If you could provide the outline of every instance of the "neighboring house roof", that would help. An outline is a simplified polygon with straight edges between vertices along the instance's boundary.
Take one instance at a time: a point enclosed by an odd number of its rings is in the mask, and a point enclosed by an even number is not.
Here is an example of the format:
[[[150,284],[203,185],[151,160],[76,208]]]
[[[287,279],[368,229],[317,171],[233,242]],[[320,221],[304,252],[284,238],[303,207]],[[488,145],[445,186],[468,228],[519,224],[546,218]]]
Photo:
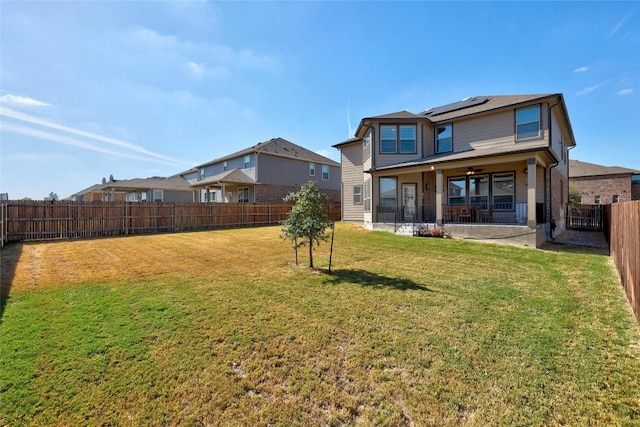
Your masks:
[[[124,180],[119,180],[109,181],[99,187],[101,191],[113,189],[116,191],[132,191],[154,189],[158,190],[177,191],[190,191],[189,184],[185,179],[178,175],[166,178],[162,177],[139,178]]]
[[[569,160],[569,178],[584,177],[603,176],[607,175],[634,174],[640,174],[640,171],[638,170],[615,166],[605,166],[574,160]]]
[[[233,184],[259,184],[239,169],[235,168],[234,169],[212,176],[197,182],[191,185],[191,187],[203,187],[212,185]]]
[[[254,153],[265,154],[282,157],[305,161],[321,163],[328,165],[340,167],[340,164],[328,158],[293,143],[282,138],[273,138],[267,141],[261,142],[253,146],[197,166],[199,168],[207,166]]]
[[[71,198],[85,195],[90,193],[99,192],[101,191],[102,184],[95,184],[91,186],[73,194],[69,197]]]

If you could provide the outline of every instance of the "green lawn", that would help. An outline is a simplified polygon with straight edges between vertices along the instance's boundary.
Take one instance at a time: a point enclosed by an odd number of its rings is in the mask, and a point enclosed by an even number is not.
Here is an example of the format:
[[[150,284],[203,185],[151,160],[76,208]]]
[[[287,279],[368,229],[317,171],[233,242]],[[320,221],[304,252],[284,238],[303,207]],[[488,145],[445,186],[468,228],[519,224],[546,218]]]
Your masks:
[[[11,285],[0,322],[0,425],[244,425],[374,425],[378,426],[509,425],[640,425],[640,334],[609,257],[589,250],[558,246],[549,251],[455,240],[402,237],[338,223],[331,271],[328,275],[329,244],[316,250],[316,270],[308,270],[303,250],[299,267],[288,243],[280,240],[278,227],[7,246],[2,251],[3,286]]]

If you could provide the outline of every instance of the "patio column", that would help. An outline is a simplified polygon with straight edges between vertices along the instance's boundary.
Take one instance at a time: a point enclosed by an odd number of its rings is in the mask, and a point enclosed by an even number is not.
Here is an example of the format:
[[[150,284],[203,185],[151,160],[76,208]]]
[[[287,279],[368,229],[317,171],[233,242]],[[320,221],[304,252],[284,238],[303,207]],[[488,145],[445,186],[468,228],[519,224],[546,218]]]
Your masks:
[[[443,169],[437,169],[436,172],[436,223],[441,226],[443,223]]]
[[[537,181],[536,172],[536,158],[531,158],[527,160],[527,174],[528,178],[527,185],[527,225],[531,228],[535,228],[537,224],[536,217],[536,185]]]

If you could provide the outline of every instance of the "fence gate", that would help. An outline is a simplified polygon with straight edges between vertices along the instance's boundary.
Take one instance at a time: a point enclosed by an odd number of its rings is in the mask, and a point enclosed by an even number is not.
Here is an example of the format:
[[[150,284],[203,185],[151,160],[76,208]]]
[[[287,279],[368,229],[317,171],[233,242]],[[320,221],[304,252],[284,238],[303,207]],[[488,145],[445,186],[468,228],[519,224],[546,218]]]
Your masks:
[[[567,212],[566,216],[567,220],[567,228],[575,230],[598,231],[604,231],[603,212],[603,205],[593,205],[569,204],[567,207]]]

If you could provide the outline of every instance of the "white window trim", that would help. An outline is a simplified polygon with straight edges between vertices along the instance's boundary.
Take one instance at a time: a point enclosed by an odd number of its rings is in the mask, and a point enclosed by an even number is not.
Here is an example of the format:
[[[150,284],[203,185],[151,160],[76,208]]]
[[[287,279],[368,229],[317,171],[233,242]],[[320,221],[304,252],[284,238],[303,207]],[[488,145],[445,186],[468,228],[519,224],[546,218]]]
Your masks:
[[[241,203],[248,203],[249,201],[249,187],[239,187],[238,190],[238,202]],[[241,200],[241,194],[246,191],[246,200]]]
[[[417,128],[417,124],[380,124],[380,136],[379,153],[384,155],[387,154],[417,154],[418,146]],[[382,129],[384,126],[391,127],[395,127],[396,130],[395,147],[394,151],[382,151]],[[414,130],[414,151],[402,151],[402,145],[401,128],[403,127],[412,127]]]
[[[330,169],[328,165],[322,165],[322,180],[329,180],[329,175]],[[325,176],[325,167],[326,169],[326,179]]]
[[[438,153],[452,152],[453,150],[453,124],[451,123],[446,123],[448,124],[437,125],[435,128],[435,153],[440,154]],[[451,129],[451,136],[446,138],[440,138],[439,139],[437,130],[441,127],[447,127],[448,125]],[[448,150],[440,150],[439,147],[439,142],[440,140],[444,140],[446,139],[450,139],[450,149]]]
[[[536,104],[534,105],[530,105],[525,107],[519,108],[515,110],[515,133],[516,141],[523,141],[535,139],[539,139],[541,136],[542,121],[541,118],[542,113],[542,109],[540,104]],[[536,108],[538,109],[538,115],[537,120],[533,121],[518,123],[518,111],[529,109]],[[530,124],[533,123],[538,123],[538,130],[536,136],[518,137],[518,127],[522,125]]]
[[[362,194],[363,190],[362,185],[354,185],[353,188],[353,204],[356,205],[362,205],[363,203],[363,199]]]

